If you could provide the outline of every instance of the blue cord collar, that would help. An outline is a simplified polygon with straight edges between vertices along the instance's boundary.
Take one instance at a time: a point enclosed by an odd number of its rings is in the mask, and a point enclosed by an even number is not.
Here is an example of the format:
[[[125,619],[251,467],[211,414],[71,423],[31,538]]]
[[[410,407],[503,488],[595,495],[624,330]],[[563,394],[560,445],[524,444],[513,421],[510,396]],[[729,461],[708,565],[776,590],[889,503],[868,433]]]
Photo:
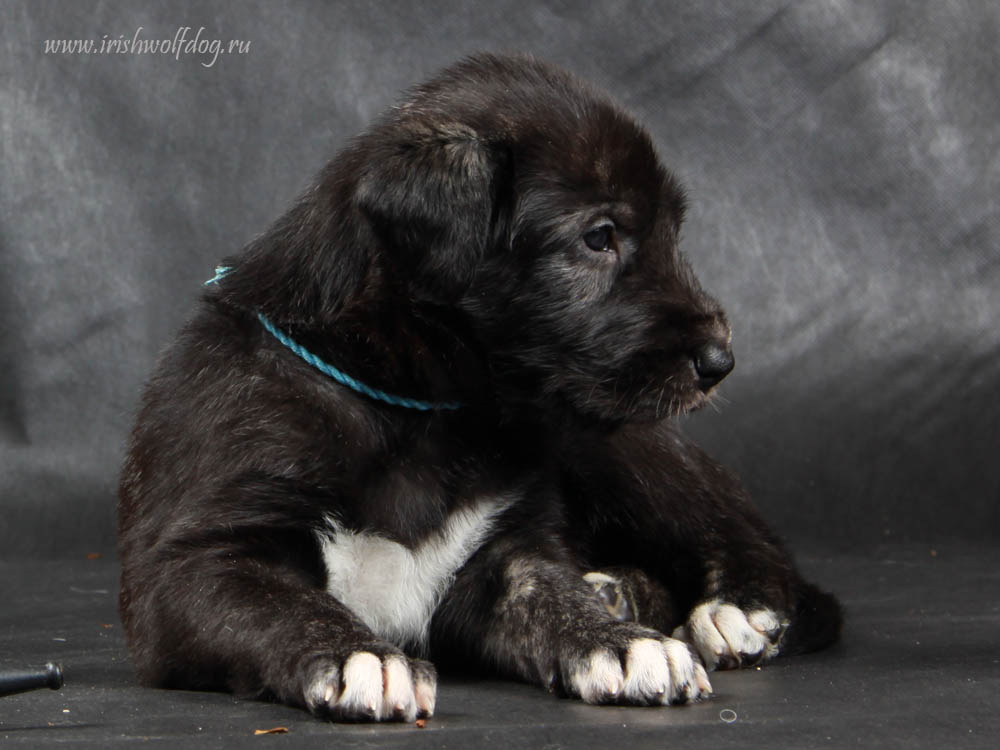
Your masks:
[[[336,381],[370,398],[394,405],[422,411],[443,410],[455,410],[461,408],[461,404],[454,402],[430,402],[393,395],[366,385],[321,359],[303,347],[274,324],[263,313],[257,312],[257,317],[263,327],[281,343],[306,362]],[[205,286],[219,282],[232,268],[224,266],[220,266],[215,268],[215,276],[204,282]]]

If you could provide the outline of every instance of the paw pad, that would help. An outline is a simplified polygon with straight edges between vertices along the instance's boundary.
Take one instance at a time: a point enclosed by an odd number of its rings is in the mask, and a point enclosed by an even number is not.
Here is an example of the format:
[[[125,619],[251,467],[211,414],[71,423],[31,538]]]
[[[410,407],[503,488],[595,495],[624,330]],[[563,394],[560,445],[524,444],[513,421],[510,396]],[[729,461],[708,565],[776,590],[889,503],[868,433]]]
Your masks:
[[[585,581],[591,585],[597,597],[605,607],[609,614],[616,620],[621,622],[638,621],[638,611],[633,597],[626,584],[620,579],[604,573],[595,571],[586,573],[583,577]]]

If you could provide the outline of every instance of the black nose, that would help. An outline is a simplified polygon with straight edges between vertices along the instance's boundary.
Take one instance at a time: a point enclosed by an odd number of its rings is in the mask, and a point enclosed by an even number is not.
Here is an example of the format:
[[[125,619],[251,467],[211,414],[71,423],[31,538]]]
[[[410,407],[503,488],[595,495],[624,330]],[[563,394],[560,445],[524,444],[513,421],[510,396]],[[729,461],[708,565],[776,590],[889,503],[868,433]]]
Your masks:
[[[695,369],[699,377],[699,387],[706,391],[718,383],[733,369],[735,362],[731,348],[727,345],[721,345],[717,343],[710,343],[705,345],[695,353],[694,360]]]

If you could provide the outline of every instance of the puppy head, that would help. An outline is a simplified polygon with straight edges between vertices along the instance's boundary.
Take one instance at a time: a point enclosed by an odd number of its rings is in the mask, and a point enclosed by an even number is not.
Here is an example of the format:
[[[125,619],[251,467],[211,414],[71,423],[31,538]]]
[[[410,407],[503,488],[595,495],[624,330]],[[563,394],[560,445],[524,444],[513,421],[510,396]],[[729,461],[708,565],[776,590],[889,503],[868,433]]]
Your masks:
[[[532,393],[569,404],[574,410],[606,419],[655,419],[700,407],[733,365],[728,321],[718,304],[703,291],[677,246],[685,206],[681,187],[660,165],[646,133],[607,104],[600,103],[574,124],[574,130],[551,137],[539,132],[519,163],[508,249],[486,260],[467,300],[488,331],[495,372],[516,374]]]
[[[729,326],[719,305],[704,293],[677,247],[685,199],[674,178],[660,165],[649,135],[612,103],[566,73],[529,59],[485,56],[466,61],[420,89],[409,102],[393,114],[393,132],[408,133],[365,179],[359,194],[389,243],[409,257],[415,280],[455,293],[454,304],[467,315],[502,401],[541,409],[557,404],[602,419],[655,419],[702,406],[711,390],[733,368]],[[415,139],[411,133],[425,129],[432,133]]]
[[[436,317],[484,361],[489,382],[463,383],[462,394],[489,393],[489,398],[511,408],[565,408],[603,420],[654,419],[698,407],[732,366],[728,325],[718,304],[703,292],[676,246],[685,203],[676,181],[660,165],[648,134],[609,100],[566,73],[529,58],[485,55],[467,59],[415,90],[328,165],[315,187],[238,262],[222,293],[287,325],[343,332],[339,311],[376,304],[425,321]]]

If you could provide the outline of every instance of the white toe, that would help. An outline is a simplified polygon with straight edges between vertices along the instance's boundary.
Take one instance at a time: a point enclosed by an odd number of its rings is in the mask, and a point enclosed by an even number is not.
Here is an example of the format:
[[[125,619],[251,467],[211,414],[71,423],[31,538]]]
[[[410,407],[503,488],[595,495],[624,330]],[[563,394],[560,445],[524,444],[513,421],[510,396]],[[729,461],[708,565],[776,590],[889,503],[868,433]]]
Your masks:
[[[712,616],[714,610],[718,605],[717,600],[699,605],[692,611],[687,624],[686,633],[697,650],[708,669],[715,669],[722,657],[728,650],[728,645],[725,639],[718,630]]]
[[[624,683],[623,675],[619,659],[612,653],[603,649],[596,649],[570,676],[570,688],[588,703],[600,703],[616,697],[621,693]]]
[[[311,710],[323,705],[330,707],[339,695],[340,673],[337,669],[332,668],[324,671],[315,679],[306,691],[306,701]]]
[[[703,693],[710,693],[712,688],[703,667],[693,659],[686,643],[675,639],[670,639],[664,644],[670,669],[670,676],[671,686],[668,697],[672,701],[696,700]]]
[[[727,604],[723,604],[718,606],[713,618],[716,626],[728,645],[731,653],[739,659],[744,654],[757,654],[763,651],[767,643],[767,639],[750,625],[745,614],[737,607]]]
[[[382,715],[383,691],[382,666],[381,661],[376,655],[368,652],[355,652],[345,662],[343,672],[344,689],[333,707],[347,716],[360,717],[370,716],[376,718]]]
[[[427,717],[433,716],[436,703],[436,685],[426,680],[418,678],[414,691],[417,710],[420,715]]]
[[[664,703],[670,700],[669,690],[671,681],[670,666],[662,643],[654,639],[643,638],[632,641],[627,650],[624,689],[624,695],[629,702],[653,702]]]
[[[415,720],[417,712],[417,706],[410,671],[405,661],[397,656],[390,656],[385,661],[383,672],[384,685],[382,707],[380,718],[384,719],[395,718],[402,718],[407,722]]]

